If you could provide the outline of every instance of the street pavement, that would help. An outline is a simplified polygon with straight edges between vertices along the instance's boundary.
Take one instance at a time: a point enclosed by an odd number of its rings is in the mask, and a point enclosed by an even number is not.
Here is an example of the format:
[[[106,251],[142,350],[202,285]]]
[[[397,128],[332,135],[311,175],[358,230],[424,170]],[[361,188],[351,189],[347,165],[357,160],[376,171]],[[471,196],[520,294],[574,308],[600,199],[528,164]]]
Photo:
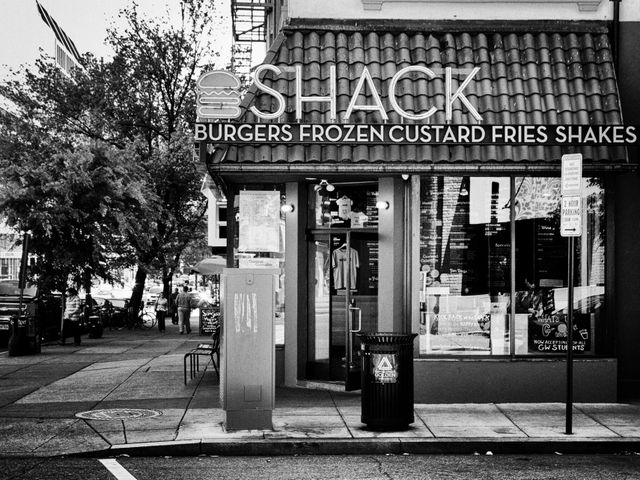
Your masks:
[[[219,381],[211,364],[203,361],[196,377],[183,382],[183,358],[185,353],[208,338],[197,335],[196,329],[189,335],[179,335],[176,327],[169,322],[167,332],[132,330],[106,330],[102,339],[83,338],[81,347],[46,344],[39,355],[12,357],[0,352],[0,457],[77,455],[100,456],[134,455],[236,455],[414,453],[517,453],[640,452],[640,404],[575,404],[573,412],[573,435],[565,435],[565,407],[564,403],[444,404],[415,404],[415,422],[405,431],[371,432],[360,421],[360,394],[320,388],[314,384],[291,388],[277,387],[272,430],[225,431],[219,399]]]

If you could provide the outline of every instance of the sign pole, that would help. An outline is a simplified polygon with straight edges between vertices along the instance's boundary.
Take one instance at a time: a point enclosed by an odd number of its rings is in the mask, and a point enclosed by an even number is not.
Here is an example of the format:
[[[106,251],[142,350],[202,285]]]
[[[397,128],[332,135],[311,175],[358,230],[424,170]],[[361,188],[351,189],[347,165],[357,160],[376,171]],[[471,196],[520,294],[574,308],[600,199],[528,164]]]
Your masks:
[[[568,286],[567,309],[567,372],[566,376],[567,380],[566,391],[566,435],[572,435],[572,418],[573,396],[573,319],[574,275],[574,237],[568,237]]]
[[[29,233],[24,233],[23,238],[22,250],[19,277],[19,302],[18,317],[22,316],[22,309],[24,298],[24,291],[26,287],[27,279],[28,256],[29,244]]]
[[[575,238],[582,235],[583,212],[582,205],[582,154],[567,154],[562,156],[561,163],[561,208],[560,235],[568,238],[568,264],[567,287],[567,304],[566,327],[567,348],[566,361],[567,365],[566,378],[566,435],[572,435],[573,382],[573,318]]]

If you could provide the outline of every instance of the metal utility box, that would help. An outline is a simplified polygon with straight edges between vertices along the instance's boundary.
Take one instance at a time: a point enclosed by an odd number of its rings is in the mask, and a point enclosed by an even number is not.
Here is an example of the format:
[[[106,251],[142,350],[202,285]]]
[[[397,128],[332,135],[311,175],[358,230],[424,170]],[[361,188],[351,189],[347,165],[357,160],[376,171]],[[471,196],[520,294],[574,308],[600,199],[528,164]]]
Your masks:
[[[274,337],[275,293],[278,283],[279,269],[225,269],[222,276],[221,289],[222,324],[221,337],[220,399],[225,415],[224,425],[227,430],[261,429],[272,429],[272,412],[275,401],[275,354]]]

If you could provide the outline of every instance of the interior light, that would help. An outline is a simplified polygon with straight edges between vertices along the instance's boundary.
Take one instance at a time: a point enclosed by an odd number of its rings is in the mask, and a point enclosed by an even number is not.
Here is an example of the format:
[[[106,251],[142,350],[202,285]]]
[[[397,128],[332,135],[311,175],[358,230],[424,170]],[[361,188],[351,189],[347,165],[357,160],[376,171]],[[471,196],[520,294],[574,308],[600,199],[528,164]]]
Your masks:
[[[284,213],[291,213],[295,211],[295,206],[292,204],[285,204],[281,206],[281,211]]]
[[[326,190],[328,183],[326,180],[322,179],[319,183],[320,184],[315,185],[314,188],[315,191],[319,191]]]
[[[335,186],[331,184],[327,184],[326,186],[326,190],[329,192],[331,192],[335,190]]]
[[[389,209],[390,205],[388,201],[383,201],[381,200],[376,202],[376,208],[380,210],[385,210]]]

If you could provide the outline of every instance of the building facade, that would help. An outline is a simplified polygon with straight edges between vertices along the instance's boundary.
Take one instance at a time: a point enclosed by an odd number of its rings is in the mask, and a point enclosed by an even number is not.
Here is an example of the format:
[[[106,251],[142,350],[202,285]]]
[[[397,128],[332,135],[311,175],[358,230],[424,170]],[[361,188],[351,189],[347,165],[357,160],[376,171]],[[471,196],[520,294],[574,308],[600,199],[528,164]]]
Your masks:
[[[360,332],[414,332],[414,394],[418,402],[562,401],[564,397],[569,302],[568,257],[574,257],[573,322],[575,401],[608,402],[639,391],[639,318],[637,217],[638,159],[634,133],[625,126],[637,124],[638,94],[634,79],[640,68],[633,50],[640,34],[640,2],[572,1],[527,1],[459,2],[372,0],[312,2],[292,0],[274,5],[257,2],[266,17],[264,28],[273,28],[264,67],[256,69],[256,81],[243,98],[237,117],[205,125],[195,132],[208,173],[226,195],[229,266],[282,268],[276,321],[281,332],[280,365],[284,383],[343,382],[348,390],[359,388]],[[576,191],[579,235],[572,256],[561,230],[563,197],[561,158],[581,158],[582,170]]]

